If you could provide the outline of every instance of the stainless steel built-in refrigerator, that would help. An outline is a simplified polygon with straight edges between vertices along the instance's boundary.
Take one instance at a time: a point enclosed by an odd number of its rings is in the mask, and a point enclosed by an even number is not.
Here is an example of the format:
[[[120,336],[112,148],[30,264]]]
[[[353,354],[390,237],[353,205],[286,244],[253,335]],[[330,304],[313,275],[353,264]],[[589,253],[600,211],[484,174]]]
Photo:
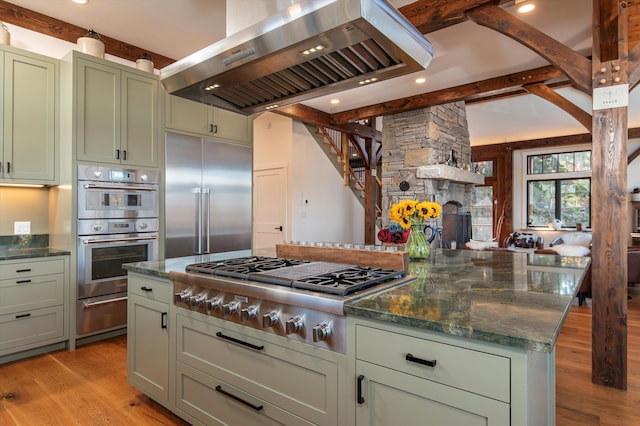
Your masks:
[[[202,138],[171,133],[166,133],[165,240],[165,258],[247,249],[251,248],[252,228],[252,148],[248,146],[230,144]]]

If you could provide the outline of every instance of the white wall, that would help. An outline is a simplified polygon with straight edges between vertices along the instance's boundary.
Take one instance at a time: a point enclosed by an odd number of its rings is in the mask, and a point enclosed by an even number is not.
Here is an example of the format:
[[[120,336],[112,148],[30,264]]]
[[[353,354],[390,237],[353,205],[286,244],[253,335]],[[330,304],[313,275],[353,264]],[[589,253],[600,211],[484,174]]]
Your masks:
[[[349,188],[342,185],[342,177],[336,170],[312,136],[301,122],[273,113],[264,113],[254,118],[254,170],[260,170],[287,166],[288,174],[288,233],[287,238],[292,240],[349,242],[364,243],[364,209]]]

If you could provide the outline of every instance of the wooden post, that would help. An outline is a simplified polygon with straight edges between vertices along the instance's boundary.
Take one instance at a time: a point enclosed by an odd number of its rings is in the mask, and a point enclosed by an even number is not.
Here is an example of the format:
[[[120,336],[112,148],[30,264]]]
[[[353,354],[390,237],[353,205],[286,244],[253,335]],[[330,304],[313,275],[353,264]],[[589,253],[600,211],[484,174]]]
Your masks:
[[[593,113],[592,180],[592,229],[593,233],[592,262],[592,383],[623,389],[627,388],[627,179],[627,141],[628,135],[627,106],[623,98],[628,92],[628,26],[627,5],[625,1],[611,0],[593,0],[593,89],[594,109]]]
[[[365,138],[365,149],[367,153],[368,163],[365,172],[365,213],[364,234],[365,244],[375,244],[376,235],[375,231],[376,213],[376,198],[378,193],[376,176],[375,175],[376,171],[375,156],[373,150],[373,140],[370,138]]]

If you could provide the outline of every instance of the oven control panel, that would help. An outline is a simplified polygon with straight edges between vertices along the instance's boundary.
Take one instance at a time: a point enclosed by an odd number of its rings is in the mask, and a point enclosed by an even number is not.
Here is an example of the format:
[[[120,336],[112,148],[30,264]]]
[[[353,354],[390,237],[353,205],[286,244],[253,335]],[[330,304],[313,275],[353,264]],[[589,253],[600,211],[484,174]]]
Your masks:
[[[316,310],[259,299],[231,292],[226,292],[174,281],[174,304],[178,307],[252,328],[337,352],[346,353],[346,320],[344,316]]]

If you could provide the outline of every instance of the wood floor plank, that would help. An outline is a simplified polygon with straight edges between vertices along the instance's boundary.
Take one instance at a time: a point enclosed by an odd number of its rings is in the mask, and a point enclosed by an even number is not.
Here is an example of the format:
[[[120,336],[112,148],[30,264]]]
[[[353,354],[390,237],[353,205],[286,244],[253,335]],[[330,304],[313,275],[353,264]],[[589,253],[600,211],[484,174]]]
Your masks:
[[[60,351],[0,366],[0,426],[59,425],[186,425],[188,424],[129,385],[126,380],[126,336],[122,336],[81,347],[74,352]]]

